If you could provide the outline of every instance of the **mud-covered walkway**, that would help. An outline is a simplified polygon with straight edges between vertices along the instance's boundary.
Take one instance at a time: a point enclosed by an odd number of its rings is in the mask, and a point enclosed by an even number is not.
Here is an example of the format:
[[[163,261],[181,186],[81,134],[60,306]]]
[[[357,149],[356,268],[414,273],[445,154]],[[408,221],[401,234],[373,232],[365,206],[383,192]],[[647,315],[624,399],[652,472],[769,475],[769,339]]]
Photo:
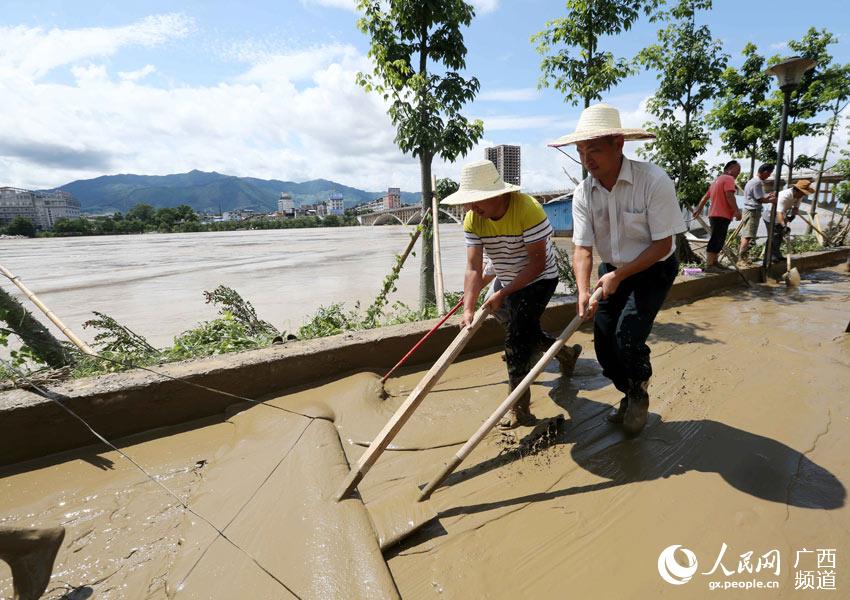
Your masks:
[[[366,372],[271,399],[272,406],[256,406],[202,424],[124,440],[123,449],[190,505],[189,511],[114,452],[66,454],[0,473],[0,525],[66,525],[68,532],[47,597],[89,598],[331,598],[515,598],[709,596],[714,582],[779,581],[765,596],[794,596],[797,550],[834,549],[837,593],[850,587],[850,521],[845,490],[850,477],[850,334],[843,333],[850,315],[850,277],[840,268],[807,273],[799,291],[771,285],[742,289],[661,311],[651,341],[655,366],[648,428],[632,440],[604,420],[604,414],[620,397],[600,375],[589,333],[579,332],[573,341],[586,347],[573,378],[562,381],[553,363],[533,388],[532,408],[539,424],[507,433],[493,432],[433,497],[439,518],[382,556],[369,523],[376,500],[428,481],[507,394],[506,371],[497,351],[455,363],[359,488],[363,497],[336,504],[332,496],[347,470],[342,452],[353,462],[423,373],[410,372],[388,384],[389,400],[381,401],[377,377]],[[659,573],[659,554],[674,544],[691,550],[699,567],[682,586],[664,582]],[[759,559],[774,549],[780,556],[779,576],[767,568]],[[9,571],[0,563],[0,597],[11,593]]]

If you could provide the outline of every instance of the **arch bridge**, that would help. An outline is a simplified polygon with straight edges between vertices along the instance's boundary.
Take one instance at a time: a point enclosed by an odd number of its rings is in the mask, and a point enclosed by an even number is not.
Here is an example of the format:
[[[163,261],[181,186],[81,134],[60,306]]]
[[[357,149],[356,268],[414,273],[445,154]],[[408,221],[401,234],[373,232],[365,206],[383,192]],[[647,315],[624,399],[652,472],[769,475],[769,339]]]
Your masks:
[[[399,208],[377,211],[357,216],[358,222],[362,225],[376,225],[399,224],[403,225],[416,224],[420,223],[422,219],[422,207],[419,205],[407,205]],[[462,205],[449,205],[445,206],[440,206],[439,211],[450,218],[453,222],[462,223],[465,213]]]

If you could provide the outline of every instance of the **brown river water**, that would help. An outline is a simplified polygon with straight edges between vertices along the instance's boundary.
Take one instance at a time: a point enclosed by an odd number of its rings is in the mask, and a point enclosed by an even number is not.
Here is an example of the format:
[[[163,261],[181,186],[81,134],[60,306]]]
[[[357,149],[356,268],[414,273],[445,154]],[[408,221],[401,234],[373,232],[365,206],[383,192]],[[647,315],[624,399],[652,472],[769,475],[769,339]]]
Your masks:
[[[407,244],[412,227],[386,226],[174,234],[157,234],[21,240],[0,240],[0,263],[15,274],[78,335],[89,342],[95,333],[80,326],[96,311],[103,312],[142,335],[158,348],[169,344],[173,337],[201,322],[215,317],[215,309],[204,303],[203,292],[222,284],[233,288],[254,305],[260,317],[287,331],[294,331],[320,307],[341,301],[353,309],[355,301],[367,306],[379,292],[384,279]],[[441,224],[441,243],[446,290],[461,291],[465,254],[460,224]],[[409,257],[390,302],[399,301],[415,307],[418,303],[418,256]],[[2,287],[21,295],[5,278]]]
[[[431,365],[415,366],[388,382],[385,400],[374,373],[361,373],[270,396],[267,405],[235,408],[219,418],[121,440],[121,448],[190,506],[188,510],[116,453],[95,447],[0,471],[0,526],[64,525],[68,529],[47,598],[411,598],[705,598],[846,597],[850,588],[850,516],[846,492],[850,476],[850,334],[844,333],[850,313],[850,276],[843,267],[807,273],[799,290],[766,284],[662,309],[650,339],[654,367],[648,428],[631,439],[603,417],[620,396],[602,375],[592,352],[592,332],[582,329],[571,339],[585,347],[572,377],[563,377],[551,363],[532,388],[532,408],[538,423],[509,432],[492,431],[430,500],[439,517],[400,544],[381,553],[371,526],[381,500],[427,482],[507,395],[505,368],[497,349],[465,358],[453,364],[358,488],[362,496],[335,502],[335,492],[353,462]],[[12,589],[8,569],[0,562],[0,598]],[[810,583],[825,591],[797,589]]]

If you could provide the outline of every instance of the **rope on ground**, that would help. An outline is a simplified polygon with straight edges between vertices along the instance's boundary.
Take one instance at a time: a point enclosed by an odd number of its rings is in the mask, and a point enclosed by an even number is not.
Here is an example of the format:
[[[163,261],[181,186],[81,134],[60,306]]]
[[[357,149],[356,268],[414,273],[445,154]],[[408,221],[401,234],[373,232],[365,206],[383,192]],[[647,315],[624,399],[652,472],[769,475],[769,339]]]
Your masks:
[[[182,508],[207,524],[222,538],[247,557],[260,569],[292,595],[300,600],[299,596],[293,590],[261,564],[256,558],[232,540],[209,520],[190,507],[182,498],[160,481],[137,462],[95,430],[80,416],[63,402],[60,395],[44,388],[31,381],[13,365],[4,359],[0,358],[0,362],[11,372],[16,373],[18,377],[41,396],[52,401],[84,426],[94,436],[133,465],[151,481],[177,501]],[[315,417],[306,417],[311,420],[305,427],[298,439],[275,467],[275,471],[285,459],[301,438]],[[182,585],[207,552],[208,547],[179,584]],[[234,397],[238,396],[217,390],[213,390]],[[274,471],[274,469],[260,486],[262,487]],[[285,411],[295,414],[300,414],[293,411]],[[253,402],[260,402],[254,400],[244,399]],[[245,504],[239,512],[245,508]],[[189,382],[184,383],[195,385]]]

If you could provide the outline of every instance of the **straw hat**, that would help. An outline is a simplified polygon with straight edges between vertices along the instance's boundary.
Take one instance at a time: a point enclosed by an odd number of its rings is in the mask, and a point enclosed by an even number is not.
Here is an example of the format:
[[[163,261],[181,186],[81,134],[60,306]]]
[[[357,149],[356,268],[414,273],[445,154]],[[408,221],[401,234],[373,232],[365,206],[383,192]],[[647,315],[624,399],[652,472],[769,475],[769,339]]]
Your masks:
[[[462,169],[458,191],[444,198],[440,203],[446,205],[458,205],[472,203],[485,200],[509,192],[520,191],[520,186],[509,184],[503,181],[493,162],[486,160],[466,164]]]
[[[590,106],[582,111],[575,132],[563,136],[547,145],[554,147],[558,147],[592,139],[616,135],[621,135],[627,140],[639,140],[654,139],[655,135],[642,129],[636,128],[622,128],[619,112],[616,108],[607,104],[601,103]]]
[[[808,179],[803,179],[795,183],[793,187],[808,196],[809,195],[815,194],[815,190],[811,188],[811,183]]]

